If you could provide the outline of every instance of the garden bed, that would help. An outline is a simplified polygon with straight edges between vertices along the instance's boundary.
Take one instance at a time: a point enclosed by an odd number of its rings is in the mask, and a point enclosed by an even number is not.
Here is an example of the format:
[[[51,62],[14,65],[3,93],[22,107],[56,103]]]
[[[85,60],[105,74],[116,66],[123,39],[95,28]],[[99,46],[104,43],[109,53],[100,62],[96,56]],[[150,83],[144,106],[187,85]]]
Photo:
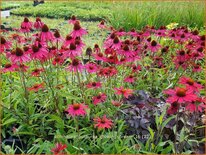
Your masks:
[[[56,154],[60,153],[75,154],[171,154],[205,154],[205,126],[206,122],[205,109],[205,77],[204,73],[205,65],[205,32],[202,27],[198,29],[194,23],[195,19],[191,22],[191,28],[187,20],[180,22],[181,17],[176,18],[179,24],[171,22],[170,17],[160,15],[171,11],[168,6],[155,16],[161,17],[158,21],[154,18],[156,10],[144,21],[146,10],[139,16],[132,14],[134,7],[128,12],[112,16],[106,15],[107,21],[95,22],[81,21],[81,15],[71,16],[68,21],[63,14],[70,3],[75,9],[89,10],[88,14],[99,7],[99,3],[91,2],[88,6],[83,2],[79,3],[75,2],[68,3],[47,3],[36,6],[33,11],[30,5],[26,11],[20,7],[17,13],[37,11],[30,17],[11,16],[2,20],[4,27],[12,29],[1,29],[1,50],[0,54],[1,60],[2,87],[1,91],[2,97],[1,106],[3,110],[1,126],[2,148],[1,154]],[[55,17],[47,18],[32,17],[41,10],[47,9],[49,16],[54,6],[63,10],[58,12]],[[113,11],[124,4],[128,7],[135,3],[119,3],[103,3],[102,10],[109,10],[114,5]],[[135,6],[149,7],[150,3],[136,3]],[[128,20],[134,24],[129,24],[122,19],[129,13]],[[85,20],[93,20],[89,15]],[[197,18],[199,26],[203,23]],[[44,17],[45,13],[41,12]]]

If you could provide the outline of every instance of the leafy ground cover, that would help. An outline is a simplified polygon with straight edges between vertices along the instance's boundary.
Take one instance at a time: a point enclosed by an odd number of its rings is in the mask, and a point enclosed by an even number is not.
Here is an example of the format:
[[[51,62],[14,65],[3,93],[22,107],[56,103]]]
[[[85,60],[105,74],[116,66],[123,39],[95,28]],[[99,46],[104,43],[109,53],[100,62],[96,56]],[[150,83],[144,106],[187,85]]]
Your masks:
[[[90,22],[80,22],[74,16],[65,23],[64,19],[28,18],[12,17],[13,23],[9,17],[3,21],[12,25],[13,31],[3,31],[1,35],[1,58],[2,62],[1,71],[3,81],[1,90],[3,98],[1,105],[3,109],[2,130],[1,136],[3,140],[2,153],[12,154],[17,153],[47,154],[52,153],[158,153],[166,154],[177,153],[204,153],[205,133],[205,119],[204,110],[205,106],[204,75],[205,64],[204,59],[205,33],[193,28],[171,24],[157,28],[147,26],[140,30],[134,29],[128,31],[113,28],[105,22],[98,23],[99,30],[95,28],[97,23]]]
[[[84,2],[57,2],[53,3],[51,2],[47,2],[44,4],[33,7],[31,2],[30,6],[23,6],[15,10],[12,10],[12,13],[16,15],[27,16],[36,16],[52,18],[64,18],[68,19],[72,15],[76,15],[79,19],[84,20],[95,21],[104,19],[111,23],[110,24],[116,28],[122,27],[127,31],[132,28],[141,29],[146,25],[152,25],[156,27],[159,27],[163,25],[167,25],[174,22],[179,23],[179,25],[186,25],[194,28],[196,27],[200,29],[204,26],[204,16],[205,8],[204,1],[184,2],[122,2]]]
[[[7,10],[14,9],[20,7],[27,6],[31,5],[32,2],[18,1],[19,2],[15,1],[11,3],[12,2],[8,2],[2,1],[1,4],[1,10],[4,11],[2,10]]]

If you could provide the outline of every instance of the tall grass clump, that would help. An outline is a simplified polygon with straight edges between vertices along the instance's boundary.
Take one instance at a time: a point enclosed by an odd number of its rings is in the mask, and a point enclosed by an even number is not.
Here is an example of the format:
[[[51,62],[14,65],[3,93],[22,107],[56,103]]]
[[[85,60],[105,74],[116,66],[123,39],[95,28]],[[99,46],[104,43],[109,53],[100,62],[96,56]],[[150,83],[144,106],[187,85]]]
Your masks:
[[[163,25],[167,25],[174,22],[179,23],[179,25],[187,25],[187,26],[200,28],[204,26],[204,16],[205,6],[204,1],[195,2],[193,1],[190,1],[186,2],[124,2],[123,5],[117,5],[113,8],[112,15],[110,18],[110,23],[116,28],[122,27],[128,30],[132,28],[135,28],[140,29],[146,25],[152,25],[156,27],[159,27]]]

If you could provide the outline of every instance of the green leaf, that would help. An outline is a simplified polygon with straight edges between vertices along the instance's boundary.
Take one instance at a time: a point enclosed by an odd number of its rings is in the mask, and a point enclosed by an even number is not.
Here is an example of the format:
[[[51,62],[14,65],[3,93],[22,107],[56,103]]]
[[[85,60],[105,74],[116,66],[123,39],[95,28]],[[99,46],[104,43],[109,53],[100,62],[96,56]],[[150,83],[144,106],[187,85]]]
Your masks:
[[[183,127],[180,133],[180,142],[183,142],[185,138],[185,133],[184,135],[185,132]]]
[[[7,119],[4,123],[3,121],[2,127],[3,126],[10,124],[11,124],[17,121],[17,119],[13,118],[9,118],[11,119]]]
[[[170,117],[165,120],[162,124],[162,129],[173,119],[177,116],[174,115]]]
[[[149,127],[148,127],[151,137],[152,141],[154,138],[154,131]]]

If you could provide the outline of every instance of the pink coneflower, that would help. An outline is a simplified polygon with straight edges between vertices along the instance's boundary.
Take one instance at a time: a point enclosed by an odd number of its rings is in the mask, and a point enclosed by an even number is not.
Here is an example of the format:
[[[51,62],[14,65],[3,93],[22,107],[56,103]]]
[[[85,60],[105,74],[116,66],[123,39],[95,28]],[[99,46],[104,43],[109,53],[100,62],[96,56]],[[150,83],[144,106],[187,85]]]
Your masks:
[[[132,57],[136,54],[130,49],[130,47],[129,46],[125,44],[125,46],[124,44],[120,50],[118,50],[118,54],[123,55],[121,56]]]
[[[173,61],[175,64],[177,70],[180,66],[181,67],[184,69],[188,69],[187,68],[189,64],[188,61],[186,61],[184,57],[176,56],[173,60]]]
[[[120,107],[122,104],[122,102],[120,101],[113,101],[112,99],[111,103],[116,107]]]
[[[12,72],[17,71],[15,70],[19,67],[15,64],[7,63],[6,65],[5,63],[3,70],[2,68],[2,72],[5,72],[3,73],[8,72]]]
[[[118,72],[116,68],[111,66],[109,67],[101,68],[98,73],[99,76],[111,77],[116,75]]]
[[[131,89],[126,89],[121,86],[120,88],[113,88],[116,90],[115,94],[125,96],[123,97],[128,98],[133,92],[133,90]]]
[[[82,50],[83,49],[85,45],[81,39],[77,38],[76,38],[74,42],[78,51]]]
[[[136,66],[137,65],[132,65],[131,68],[132,69],[132,73],[136,73],[142,70],[141,66],[140,65]]]
[[[66,145],[65,143],[64,145],[60,143],[56,143],[55,147],[51,149],[51,153],[52,152],[55,154],[63,153],[61,152],[68,147]]]
[[[202,52],[193,52],[192,55],[192,59],[196,60],[200,60],[204,58],[204,53]]]
[[[39,83],[41,84],[36,83],[38,84],[35,84],[31,87],[27,89],[30,91],[38,92],[39,90],[44,88],[44,83]]]
[[[202,112],[205,108],[206,107],[203,103],[199,104],[197,104],[193,102],[190,103],[189,102],[185,108],[187,110],[191,112],[192,113],[196,111],[198,112]]]
[[[194,65],[193,66],[193,70],[191,71],[196,72],[201,72],[202,70],[201,65],[197,64],[196,64]]]
[[[11,42],[7,41],[4,37],[0,36],[1,42],[1,49],[0,53],[4,51],[5,49],[9,49],[12,45]]]
[[[45,70],[42,68],[37,68],[33,70],[31,74],[31,75],[37,77],[41,75],[39,74]]]
[[[54,38],[52,33],[50,31],[47,25],[45,24],[43,25],[41,30],[42,30],[40,34],[40,38],[42,42],[49,41],[50,41]]]
[[[197,96],[195,95],[193,90],[184,88],[177,87],[174,89],[169,89],[164,91],[164,93],[169,95],[168,99],[167,97],[167,102],[170,103],[176,102],[180,103],[191,102],[196,100],[197,98]]]
[[[137,35],[137,33],[135,29],[133,27],[127,34],[133,37],[136,37]]]
[[[124,30],[125,29],[121,28],[115,33],[119,36],[123,36],[127,34]]]
[[[99,53],[100,52],[100,48],[98,44],[95,44],[94,47],[93,51],[96,53]]]
[[[110,129],[112,126],[113,125],[112,120],[107,118],[105,114],[102,118],[98,117],[93,119],[95,123],[94,127],[96,128],[97,127],[99,129]]]
[[[179,81],[180,84],[184,84],[185,85],[190,89],[195,90],[193,91],[197,91],[201,89],[202,89],[203,86],[200,84],[199,84],[192,79],[188,77],[181,77]]]
[[[153,40],[148,44],[148,48],[153,52],[157,52],[160,48],[161,50],[161,45],[160,45],[154,40]]]
[[[73,117],[78,116],[85,116],[86,114],[86,109],[88,109],[88,106],[84,104],[80,103],[75,103],[71,105],[68,105],[68,108],[66,110],[67,113]]]
[[[104,61],[105,61],[105,57],[104,57],[103,53],[99,52],[99,53],[92,54],[92,56],[93,56],[95,60]]]
[[[105,93],[100,93],[96,96],[92,97],[92,102],[93,100],[94,105],[98,105],[97,104],[105,102],[107,97]]]
[[[37,17],[35,23],[34,24],[34,28],[39,29],[41,29],[42,28],[44,24],[39,17]]]
[[[28,55],[28,54],[25,53],[21,48],[17,47],[15,51],[13,51],[7,55],[11,61],[11,62],[15,63],[20,62],[21,63],[30,61],[30,59]]]
[[[27,71],[29,67],[23,64],[18,64],[20,65],[16,65],[19,67],[15,69],[18,71],[20,71],[27,72]]]
[[[54,65],[58,65],[56,64],[61,65],[64,63],[64,60],[62,56],[57,56],[53,59],[52,64]]]
[[[116,50],[119,50],[121,48],[121,44],[122,44],[119,38],[116,36],[114,39],[112,44],[111,47],[112,48]],[[108,46],[107,48],[109,48]]]
[[[81,27],[79,22],[77,20],[74,24],[73,30],[70,35],[75,38],[77,37],[81,37],[86,34],[87,34],[87,33],[86,29],[84,29]]]
[[[104,43],[104,47],[105,49],[110,48],[113,43],[115,37],[116,37],[118,36],[114,33],[111,33],[109,37],[107,38],[106,39]]]
[[[88,63],[85,65],[85,69],[86,69],[88,73],[96,73],[98,70],[99,66],[94,63]]]
[[[30,51],[31,55],[31,58],[34,59],[42,60],[42,59],[47,57],[48,56],[48,52],[46,48],[44,48],[40,43],[37,45],[32,45],[32,47]]]
[[[30,32],[30,30],[32,27],[32,21],[31,23],[27,17],[25,17],[23,22],[21,24],[21,30],[23,30],[23,32]]]
[[[114,54],[108,54],[105,61],[112,64],[117,64],[118,62],[118,58],[116,53],[112,53]]]
[[[70,20],[67,22],[70,24],[76,24],[74,23],[79,20],[76,19],[76,16],[72,15]]]
[[[68,46],[69,45],[73,42],[74,42],[74,38],[70,35],[68,34],[65,39],[64,46]]]
[[[87,88],[97,89],[102,87],[102,86],[101,82],[91,82],[87,84]]]
[[[76,57],[81,55],[82,53],[82,51],[78,49],[77,48],[75,44],[73,43],[71,43],[68,50],[64,53],[64,57],[67,58],[72,58],[72,59]]]
[[[135,76],[131,74],[132,75],[127,76],[124,80],[124,82],[133,83],[137,80],[136,79]]]
[[[54,35],[53,33],[54,38],[53,36],[53,42],[57,42],[60,43],[64,41],[64,40],[61,36],[58,30],[55,30]]]
[[[167,111],[168,114],[173,114],[177,113],[178,110],[180,106],[181,105],[177,102],[172,102],[169,109]]]
[[[107,28],[105,24],[105,21],[103,19],[97,26],[101,29],[106,29]]]
[[[76,71],[81,72],[82,71],[84,67],[80,61],[80,60],[77,59],[77,58],[73,58],[75,59],[72,59],[72,61],[70,65],[65,69],[67,69],[74,72],[78,72]]]

